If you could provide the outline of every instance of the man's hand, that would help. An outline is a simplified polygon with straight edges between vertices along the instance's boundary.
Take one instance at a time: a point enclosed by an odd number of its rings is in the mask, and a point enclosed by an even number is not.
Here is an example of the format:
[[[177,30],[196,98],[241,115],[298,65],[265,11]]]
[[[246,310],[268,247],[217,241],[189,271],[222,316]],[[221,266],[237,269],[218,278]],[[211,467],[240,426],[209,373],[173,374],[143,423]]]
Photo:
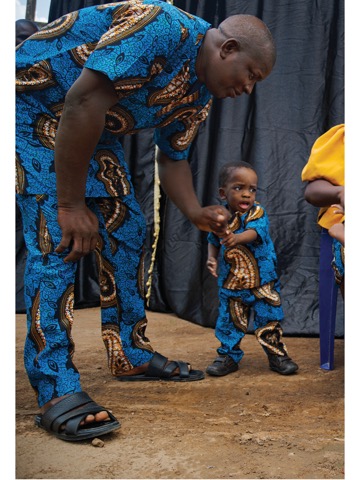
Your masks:
[[[201,230],[210,232],[211,231],[215,233],[216,235],[221,236],[225,235],[227,231],[228,221],[230,217],[230,214],[226,208],[221,206],[209,206],[200,208],[190,216],[190,219],[195,226]]]
[[[98,231],[99,227],[98,220],[95,214],[84,205],[80,207],[58,207],[58,222],[62,231],[62,238],[58,246],[56,247],[55,252],[60,253],[64,252],[67,248],[71,249],[70,253],[64,258],[64,262],[75,262],[95,249],[100,237]]]

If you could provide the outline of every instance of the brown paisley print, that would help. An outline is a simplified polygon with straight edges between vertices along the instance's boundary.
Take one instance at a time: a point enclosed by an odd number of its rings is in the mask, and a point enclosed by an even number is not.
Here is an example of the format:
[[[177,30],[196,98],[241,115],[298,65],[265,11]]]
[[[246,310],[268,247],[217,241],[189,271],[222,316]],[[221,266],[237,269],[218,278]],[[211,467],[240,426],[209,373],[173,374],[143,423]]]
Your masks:
[[[42,90],[50,87],[56,84],[56,81],[54,80],[52,71],[49,62],[45,61],[39,62],[26,69],[19,69],[16,73],[16,91],[21,92],[28,90]]]
[[[134,34],[149,23],[161,12],[161,8],[153,5],[145,5],[138,1],[131,1],[118,6],[120,7],[113,12],[113,22],[110,28],[102,37],[98,43],[97,50],[110,44],[118,43],[125,38]]]
[[[40,289],[36,293],[32,303],[31,314],[31,322],[30,333],[29,335],[31,339],[36,347],[37,351],[40,352],[45,348],[46,344],[45,336],[41,328],[40,323]]]
[[[76,11],[63,16],[48,24],[39,31],[34,34],[30,37],[29,36],[30,40],[49,39],[54,37],[58,37],[65,34],[69,30],[70,30],[78,18],[79,12]]]
[[[116,376],[128,371],[134,367],[132,365],[125,355],[123,348],[122,343],[119,332],[119,327],[114,324],[107,324],[102,326],[102,338],[105,345],[107,351],[108,361],[108,366],[110,371],[112,375]]]
[[[60,321],[67,333],[69,341],[69,352],[72,357],[74,350],[74,342],[71,333],[72,328],[74,319],[73,315],[74,309],[74,286],[75,285],[71,284],[64,293],[61,299],[60,306]]]
[[[274,282],[270,282],[267,284],[263,285],[263,286],[252,289],[252,291],[256,298],[265,300],[268,303],[274,306],[279,306],[281,305],[281,301],[280,294],[273,288],[274,286]]]
[[[97,178],[102,181],[108,193],[112,196],[128,195],[130,192],[130,185],[125,172],[124,168],[120,166],[117,158],[112,151],[105,150],[100,150],[96,153],[95,158],[99,165],[99,171],[97,174]]]
[[[279,322],[273,321],[265,325],[265,326],[255,330],[255,335],[259,343],[270,353],[283,356],[288,354],[286,346],[282,341],[282,337],[283,331],[281,327]]]
[[[246,333],[248,328],[248,324],[249,314],[250,307],[242,302],[241,299],[235,298],[229,298],[229,310],[231,319],[235,326],[244,333]]]
[[[250,289],[259,286],[260,278],[257,263],[253,255],[247,248],[242,245],[239,245],[235,247],[225,250],[224,257],[225,261],[231,265],[230,271],[227,278],[224,283],[224,288],[232,290],[237,290]]]
[[[137,322],[137,323],[134,327],[132,334],[132,338],[134,343],[138,348],[152,352],[154,351],[150,343],[150,340],[145,336],[145,332],[147,325],[147,319],[145,318]]]

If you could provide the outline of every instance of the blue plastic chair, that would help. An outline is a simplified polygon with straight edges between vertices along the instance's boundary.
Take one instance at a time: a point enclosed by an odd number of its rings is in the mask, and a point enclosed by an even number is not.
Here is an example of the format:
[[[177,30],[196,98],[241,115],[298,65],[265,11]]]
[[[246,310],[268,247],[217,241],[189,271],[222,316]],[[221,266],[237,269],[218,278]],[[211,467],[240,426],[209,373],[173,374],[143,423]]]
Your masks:
[[[334,272],[331,266],[331,262],[333,258],[332,249],[332,239],[325,228],[321,230],[320,250],[319,288],[319,313],[320,359],[320,367],[325,370],[334,370],[334,343],[338,287],[335,282],[334,276]]]

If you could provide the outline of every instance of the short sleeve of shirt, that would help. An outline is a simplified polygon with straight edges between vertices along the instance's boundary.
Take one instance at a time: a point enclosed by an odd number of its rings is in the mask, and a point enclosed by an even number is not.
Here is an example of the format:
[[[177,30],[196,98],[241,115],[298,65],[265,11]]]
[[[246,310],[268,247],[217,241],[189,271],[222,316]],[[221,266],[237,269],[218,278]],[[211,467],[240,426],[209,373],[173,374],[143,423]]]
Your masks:
[[[171,26],[159,5],[143,3],[124,7],[120,6],[112,10],[112,22],[106,32],[102,35],[95,48],[85,63],[85,67],[100,71],[108,76],[111,81],[115,82],[119,80],[130,78],[147,78],[149,65],[155,57],[162,56],[166,59],[176,47],[180,39],[180,31],[175,29],[171,30]]]
[[[188,114],[184,119],[180,118],[166,126],[156,129],[154,133],[154,141],[161,151],[174,160],[182,160],[188,158],[191,144],[197,133],[201,123],[205,120],[208,115],[212,102],[210,95],[206,94],[203,96],[206,103],[204,107],[199,110],[199,106],[189,107],[187,113],[186,111],[186,106],[183,111]],[[194,110],[194,113],[189,115],[192,109]]]
[[[210,232],[207,237],[208,243],[209,243],[219,248],[221,245],[220,246],[220,241],[219,237],[212,232]]]
[[[253,215],[251,213],[247,219],[247,221],[244,230],[248,230],[250,229],[255,230],[258,236],[257,243],[263,242],[268,238],[269,234],[269,220],[266,212],[263,207],[259,206],[258,205]]]

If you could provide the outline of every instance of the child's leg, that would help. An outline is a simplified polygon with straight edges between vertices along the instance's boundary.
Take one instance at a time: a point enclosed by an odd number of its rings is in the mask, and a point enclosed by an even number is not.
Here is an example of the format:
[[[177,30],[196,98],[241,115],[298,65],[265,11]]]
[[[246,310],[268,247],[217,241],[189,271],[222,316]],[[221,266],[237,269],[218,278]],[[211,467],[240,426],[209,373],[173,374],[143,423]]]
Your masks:
[[[246,332],[248,327],[248,323],[250,306],[245,301],[250,291],[232,291],[225,289],[220,289],[219,294],[220,305],[219,308],[219,314],[216,325],[215,333],[217,338],[222,345],[216,350],[220,356],[214,360],[212,364],[208,366],[206,372],[211,375],[216,376],[222,376],[238,370],[238,364],[245,353],[240,348],[240,343]]]
[[[285,344],[282,340],[283,331],[280,322],[284,319],[283,310],[281,305],[279,281],[273,282],[253,290],[254,295],[257,299],[253,306],[254,312],[254,318],[255,336],[269,358],[270,368],[280,373],[285,374],[293,373],[299,367],[289,358],[287,349]]]
[[[239,363],[245,353],[240,348],[240,343],[246,332],[248,327],[249,311],[250,307],[243,302],[241,297],[235,294],[240,292],[234,292],[220,288],[219,295],[219,299],[220,303],[219,308],[219,313],[216,324],[215,334],[221,345],[216,351],[221,355],[228,355],[237,363]]]

